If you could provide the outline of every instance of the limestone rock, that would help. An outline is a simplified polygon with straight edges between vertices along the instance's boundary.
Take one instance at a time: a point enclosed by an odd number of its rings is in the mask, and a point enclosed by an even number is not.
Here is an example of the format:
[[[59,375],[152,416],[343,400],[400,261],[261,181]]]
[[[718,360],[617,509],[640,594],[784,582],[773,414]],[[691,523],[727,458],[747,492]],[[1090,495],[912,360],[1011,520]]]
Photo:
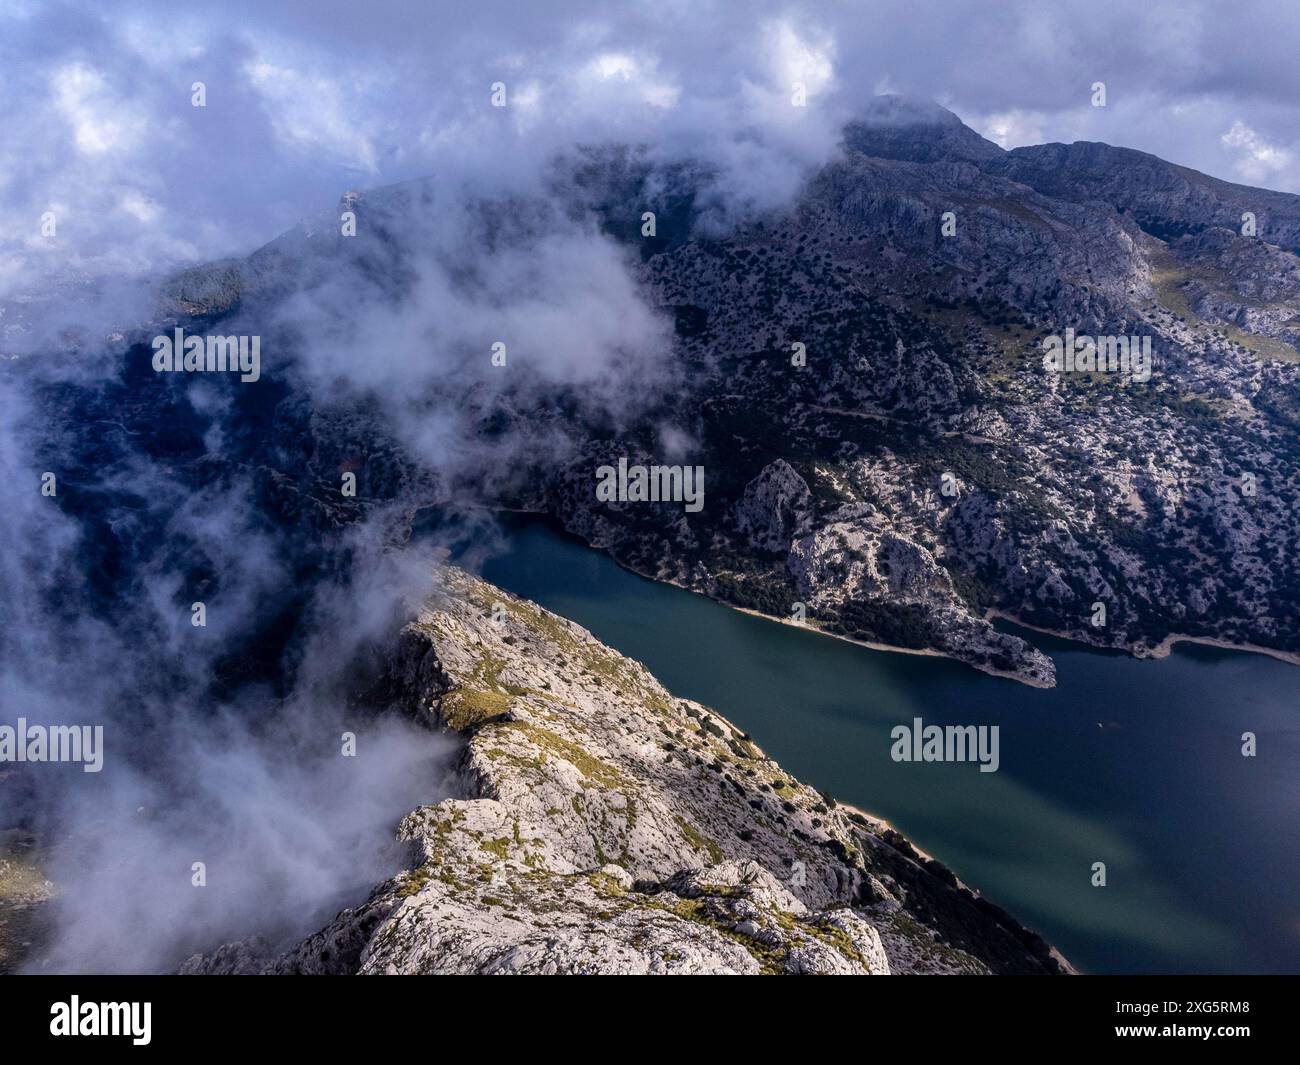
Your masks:
[[[642,667],[598,642],[580,627],[456,569],[446,569],[441,590],[406,630],[387,667],[392,708],[459,734],[465,742],[459,765],[464,794],[410,812],[397,831],[410,844],[411,866],[296,947],[257,957],[257,944],[234,944],[187,962],[186,972],[385,973],[759,973],[1062,972],[1070,968],[1037,937],[1009,920],[992,920],[979,898],[941,866],[924,861],[882,823],[828,799],[785,773],[749,737],[708,707],[675,697]]]

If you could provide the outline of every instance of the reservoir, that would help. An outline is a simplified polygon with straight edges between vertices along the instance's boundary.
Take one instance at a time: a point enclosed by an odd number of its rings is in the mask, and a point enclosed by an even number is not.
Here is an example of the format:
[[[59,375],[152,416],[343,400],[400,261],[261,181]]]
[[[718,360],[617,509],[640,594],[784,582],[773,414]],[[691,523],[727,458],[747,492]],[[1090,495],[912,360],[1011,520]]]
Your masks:
[[[601,640],[644,664],[674,693],[715,707],[802,781],[889,820],[915,843],[1046,938],[1085,972],[1300,972],[1300,668],[1261,655],[1181,644],[1164,660],[1138,661],[1004,625],[1042,649],[1057,663],[1058,686],[1048,691],[985,675],[946,659],[877,651],[732,610],[701,596],[640,578],[538,519],[510,519],[502,549],[482,564],[484,577],[584,626]],[[998,771],[981,773],[976,763],[893,762],[890,730],[918,718],[935,725],[999,726],[1000,760]],[[1257,756],[1243,757],[1241,736],[1248,730],[1257,736]],[[1093,887],[1093,864],[1106,865],[1106,886]]]

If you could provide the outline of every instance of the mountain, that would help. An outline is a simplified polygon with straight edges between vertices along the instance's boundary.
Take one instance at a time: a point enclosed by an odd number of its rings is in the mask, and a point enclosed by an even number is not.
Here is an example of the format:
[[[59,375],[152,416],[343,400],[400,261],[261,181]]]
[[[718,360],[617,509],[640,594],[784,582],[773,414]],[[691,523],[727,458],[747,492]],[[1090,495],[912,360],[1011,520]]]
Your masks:
[[[1300,257],[1300,197],[1228,184],[1138,152],[1094,144],[1046,145],[1003,152],[935,104],[883,96],[847,127],[839,157],[812,175],[793,206],[715,232],[708,205],[720,195],[705,167],[661,163],[627,145],[578,148],[556,161],[549,202],[476,202],[472,237],[482,252],[532,248],[563,216],[592,218],[628,248],[643,296],[672,324],[672,376],[633,418],[585,417],[575,392],[511,392],[458,353],[458,372],[435,382],[437,402],[456,408],[466,446],[529,439],[489,480],[413,453],[375,404],[286,395],[250,419],[251,399],[233,404],[224,434],[236,462],[243,445],[285,520],[309,506],[330,526],[396,500],[408,510],[453,502],[542,511],[635,571],[778,617],[803,612],[808,623],[866,643],[940,651],[986,671],[1052,685],[1051,660],[1022,640],[992,628],[995,615],[1138,656],[1160,654],[1177,636],[1252,646],[1292,659],[1300,652],[1300,576],[1286,562],[1300,547]],[[362,224],[357,238],[340,237],[334,211],[302,225],[248,258],[185,272],[166,285],[159,328],[179,319],[198,330],[271,319],[292,299],[359,305],[410,302],[449,213],[434,182],[415,182],[345,197]],[[661,433],[669,420],[708,479],[704,510],[597,501],[594,472],[604,464],[665,462]],[[1151,374],[1044,371],[1044,340],[1067,333],[1150,341]],[[366,488],[354,503],[337,500],[338,469],[361,469]],[[639,235],[643,208],[658,212],[657,234]],[[1256,236],[1240,232],[1245,211],[1254,213]],[[806,364],[791,365],[795,343],[804,345]]]
[[[486,545],[492,510],[543,512],[629,569],[720,600],[868,644],[941,653],[987,672],[1044,687],[1056,682],[1051,658],[993,623],[1001,618],[1145,658],[1184,638],[1241,646],[1300,662],[1300,330],[1299,197],[1230,185],[1141,153],[1100,145],[1049,145],[1004,152],[934,105],[888,98],[871,103],[790,205],[762,212],[732,201],[724,175],[632,145],[583,145],[557,157],[536,195],[456,197],[435,179],[355,193],[249,256],[186,271],[162,283],[156,312],[113,343],[0,362],[17,404],[0,458],[15,479],[57,470],[59,495],[13,508],[14,564],[0,571],[5,656],[40,650],[40,669],[71,685],[82,647],[121,633],[166,634],[122,643],[121,668],[97,673],[129,731],[143,706],[184,705],[215,714],[242,693],[269,714],[293,692],[322,615],[317,591],[369,601],[371,555],[421,537]],[[404,822],[422,863],[288,955],[247,943],[195,961],[194,968],[385,969],[539,965],[536,929],[550,918],[539,884],[556,885],[556,965],[626,967],[883,969],[923,970],[1051,971],[1046,948],[875,823],[792,782],[715,714],[674,697],[571,627],[516,603],[510,644],[465,604],[503,594],[453,576],[446,599],[409,632],[386,699],[465,735],[465,796]],[[179,327],[192,335],[259,335],[267,358],[256,384],[153,371],[152,340]],[[703,507],[598,498],[600,469],[622,464],[702,467]],[[1149,342],[1150,365],[1058,372],[1043,363],[1051,344],[1083,336]],[[197,642],[187,628],[193,601],[208,599],[219,637]],[[488,360],[501,321],[514,327],[508,372]],[[43,840],[23,838],[23,883],[38,882]],[[579,275],[578,315],[552,315]],[[587,926],[594,906],[613,930],[603,946]],[[795,892],[786,858],[816,874]],[[776,953],[753,952],[746,914]],[[357,236],[340,235],[339,212],[356,215]]]
[[[871,157],[921,163],[963,160],[983,165],[1000,157],[1004,150],[963,124],[955,114],[931,101],[916,97],[888,94],[872,99],[844,129],[844,144],[850,151]]]
[[[462,795],[410,812],[398,832],[411,846],[413,864],[295,947],[275,955],[257,940],[231,944],[186,962],[188,973],[736,973],[740,974],[1063,973],[1072,970],[1056,952],[883,823],[793,780],[740,730],[703,705],[674,697],[641,666],[605,646],[577,625],[454,568],[446,568],[439,591],[405,630],[374,687],[394,709],[464,738],[456,769]]]
[[[595,441],[536,505],[558,513],[570,529],[640,572],[780,617],[802,602],[812,623],[864,641],[940,650],[988,671],[1050,685],[1052,663],[1021,640],[994,632],[985,619],[999,613],[1075,639],[1143,656],[1162,653],[1176,635],[1255,646],[1294,660],[1300,645],[1300,582],[1285,561],[1300,545],[1300,446],[1300,261],[1295,254],[1300,198],[1221,182],[1141,153],[1099,145],[1047,145],[1004,153],[940,109],[888,98],[847,129],[842,157],[813,176],[794,209],[716,240],[685,240],[647,258],[644,282],[678,322],[678,351],[691,385],[681,405],[694,416],[711,497],[700,517],[598,505],[589,497],[590,466],[611,460],[610,441]],[[1153,360],[1149,381],[1121,373],[1049,374],[1043,370],[1043,340],[1066,334],[1150,338]],[[792,343],[806,345],[807,365],[791,366]],[[645,438],[637,460],[654,461],[655,443]],[[1241,233],[1246,211],[1254,214],[1256,236]],[[955,234],[943,235],[944,212],[952,212]]]

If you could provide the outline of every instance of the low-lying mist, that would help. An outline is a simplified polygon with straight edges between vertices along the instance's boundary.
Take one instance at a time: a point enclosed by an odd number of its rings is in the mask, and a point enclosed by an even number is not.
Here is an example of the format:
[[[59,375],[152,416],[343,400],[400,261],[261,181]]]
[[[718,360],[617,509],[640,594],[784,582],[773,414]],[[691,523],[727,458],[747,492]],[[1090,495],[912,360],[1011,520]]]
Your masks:
[[[44,763],[0,767],[0,826],[32,834],[57,893],[51,935],[26,958],[29,971],[173,971],[191,954],[254,935],[282,948],[404,866],[393,832],[406,811],[453,794],[454,741],[355,700],[370,669],[432,588],[437,537],[407,543],[411,519],[422,506],[466,507],[451,524],[466,558],[489,551],[497,533],[481,509],[506,495],[538,498],[540,481],[594,431],[613,440],[634,430],[653,442],[691,440],[692,426],[676,424],[668,400],[683,383],[673,356],[673,318],[644,283],[635,233],[644,209],[659,210],[664,241],[717,231],[794,193],[807,151],[751,133],[730,157],[685,166],[669,143],[650,150],[612,146],[519,155],[516,141],[491,160],[478,153],[434,178],[354,194],[248,257],[165,277],[92,284],[27,305],[4,338],[12,357],[0,365],[0,481],[9,486],[0,566],[0,724],[103,725],[104,769]],[[187,333],[260,338],[260,379],[246,384],[233,374],[154,372],[150,340],[179,326]],[[740,180],[767,167],[783,177],[761,197]],[[344,755],[344,733],[356,733],[356,756]],[[355,237],[339,225],[345,208],[353,215]]]
[[[342,906],[360,903],[372,887],[408,864],[393,834],[402,814],[450,795],[454,742],[402,717],[384,716],[355,697],[398,629],[432,587],[436,561],[427,554],[386,546],[368,525],[344,532],[313,561],[314,581],[301,584],[301,530],[268,526],[255,509],[247,481],[194,494],[166,484],[165,470],[136,457],[84,511],[59,511],[55,500],[32,493],[6,515],[14,546],[0,565],[4,622],[0,629],[0,702],[4,724],[103,726],[102,767],[90,773],[74,762],[6,765],[0,777],[0,829],[18,827],[36,838],[44,872],[58,891],[47,912],[53,930],[25,959],[30,972],[173,972],[190,954],[256,935],[275,948],[313,931]],[[91,489],[72,477],[58,489],[69,497]],[[190,600],[202,602],[207,616],[196,626]]]

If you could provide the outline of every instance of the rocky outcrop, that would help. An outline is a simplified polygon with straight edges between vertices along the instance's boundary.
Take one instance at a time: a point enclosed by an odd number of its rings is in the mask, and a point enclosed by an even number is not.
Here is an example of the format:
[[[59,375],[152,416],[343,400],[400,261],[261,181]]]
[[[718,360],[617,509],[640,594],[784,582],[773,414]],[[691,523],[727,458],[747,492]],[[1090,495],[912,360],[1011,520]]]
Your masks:
[[[793,540],[806,525],[811,507],[811,495],[807,484],[784,459],[776,459],[746,486],[743,497],[737,508],[736,519],[739,530],[748,536],[750,544],[760,551],[785,553]]]
[[[412,811],[398,830],[411,847],[412,865],[304,942],[274,957],[257,941],[230,945],[187,962],[186,972],[373,973],[779,973],[876,974],[927,972],[1065,972],[1070,968],[1046,944],[875,819],[841,806],[785,773],[746,735],[705,706],[676,698],[643,669],[572,623],[455,569],[444,571],[443,592],[404,632],[383,686],[390,707],[461,735],[463,795]]]
[[[934,649],[975,664],[991,673],[1008,675],[1045,688],[1055,683],[1055,669],[1050,659],[1021,638],[997,632],[987,621],[971,617],[949,574],[926,547],[900,533],[871,506],[844,507],[837,518],[795,541],[790,550],[787,564],[801,596],[817,615],[835,617],[848,636],[866,641],[882,633],[891,645],[907,649]]]
[[[57,895],[55,886],[44,874],[34,837],[22,832],[10,830],[0,833],[0,974],[16,972],[25,958],[32,954],[48,934],[50,927],[50,905]]]
[[[844,142],[851,150],[874,157],[924,163],[957,159],[980,163],[999,159],[1004,154],[1002,149],[964,125],[956,115],[928,99],[897,94],[883,94],[865,102],[859,114],[844,130]]]

